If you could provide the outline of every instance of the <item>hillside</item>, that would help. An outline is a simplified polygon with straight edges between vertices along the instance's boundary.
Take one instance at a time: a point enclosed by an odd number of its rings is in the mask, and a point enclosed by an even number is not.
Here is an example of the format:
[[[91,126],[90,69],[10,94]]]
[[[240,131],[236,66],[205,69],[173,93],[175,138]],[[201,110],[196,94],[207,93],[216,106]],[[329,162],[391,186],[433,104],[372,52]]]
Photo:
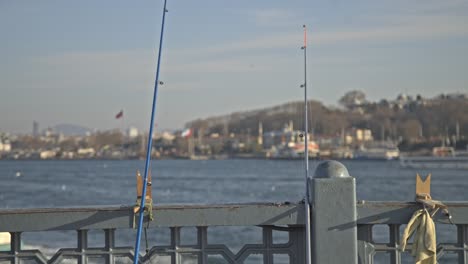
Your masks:
[[[423,99],[420,95],[415,98],[400,95],[396,100],[390,101],[383,99],[378,102],[370,102],[363,100],[348,102],[345,94],[340,102],[345,106],[341,109],[328,107],[317,101],[309,101],[309,117],[310,131],[317,135],[336,135],[347,129],[354,128],[367,128],[372,130],[375,139],[402,139],[433,138],[458,136],[458,138],[468,138],[468,97],[463,95],[453,96],[443,95],[430,99]],[[190,127],[196,131],[203,131],[203,134],[216,133],[222,134],[231,133],[241,133],[253,135],[258,135],[258,126],[261,121],[264,132],[281,129],[292,121],[294,129],[299,130],[303,128],[303,102],[291,102],[280,105],[250,111],[238,112],[226,115],[194,120],[187,123],[185,127]]]

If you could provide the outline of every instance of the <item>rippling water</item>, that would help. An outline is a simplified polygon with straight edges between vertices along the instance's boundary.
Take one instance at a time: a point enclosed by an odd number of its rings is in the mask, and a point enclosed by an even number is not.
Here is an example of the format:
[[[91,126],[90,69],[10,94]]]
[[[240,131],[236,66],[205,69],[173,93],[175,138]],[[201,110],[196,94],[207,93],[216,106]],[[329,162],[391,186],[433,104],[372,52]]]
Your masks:
[[[164,160],[152,162],[153,194],[155,203],[165,204],[170,203],[225,203],[297,201],[302,200],[304,189],[304,161],[238,160],[219,160],[201,161],[179,160]],[[16,208],[103,205],[129,205],[135,203],[135,173],[137,169],[144,171],[144,161],[113,161],[92,160],[88,161],[0,161],[0,208]],[[415,177],[416,171],[426,175],[429,171],[399,168],[399,162],[389,161],[343,161],[350,173],[357,180],[357,196],[359,200],[381,200],[410,201],[414,199]],[[468,200],[468,170],[439,170],[435,169],[430,171],[433,175],[431,191],[434,199],[447,201]],[[47,246],[75,246],[76,242],[74,232],[52,232],[52,239]],[[232,238],[234,248],[239,241],[255,242],[257,238],[252,232],[243,230],[242,235]],[[25,243],[37,245],[44,243],[44,234],[32,233],[24,235]],[[310,162],[310,173],[312,176],[317,162]],[[130,241],[134,231],[129,229],[129,233],[122,235]],[[91,235],[91,245],[101,237],[98,233],[95,237]],[[442,236],[452,237],[445,231]],[[159,236],[166,231],[160,231]]]
[[[304,187],[304,161],[236,160],[191,161],[187,160],[164,160],[152,162],[153,188],[156,203],[220,203],[266,201],[297,201],[303,198]],[[61,206],[132,204],[135,199],[135,173],[137,169],[144,171],[144,161],[0,161],[0,208],[48,207]],[[372,200],[393,200],[404,201],[414,199],[415,172],[423,174],[432,173],[432,193],[435,198],[441,200],[468,200],[468,170],[437,170],[425,171],[400,168],[398,162],[390,161],[343,161],[352,176],[357,179],[357,199]],[[312,176],[317,162],[310,162],[310,173]]]

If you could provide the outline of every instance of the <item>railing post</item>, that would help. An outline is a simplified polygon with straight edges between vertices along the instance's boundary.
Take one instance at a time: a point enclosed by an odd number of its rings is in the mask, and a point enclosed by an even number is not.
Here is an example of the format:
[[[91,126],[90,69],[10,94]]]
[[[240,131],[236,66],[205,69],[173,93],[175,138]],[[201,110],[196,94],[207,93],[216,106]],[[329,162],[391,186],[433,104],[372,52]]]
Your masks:
[[[337,161],[324,161],[319,164],[315,171],[314,178],[309,178],[309,183],[312,211],[311,209],[312,219],[311,223],[312,239],[312,255],[313,263],[317,264],[328,263],[339,263],[358,264],[357,251],[356,199],[356,192],[355,179],[350,176],[345,166]]]
[[[11,254],[13,257],[11,263],[12,264],[19,264],[20,262],[20,260],[18,256],[21,251],[21,232],[11,232],[10,241],[10,248]]]
[[[88,230],[77,230],[78,235],[78,239],[77,243],[78,251],[80,254],[78,258],[78,264],[87,264],[88,262],[87,255],[86,255],[88,247]]]
[[[105,234],[105,249],[108,253],[108,254],[105,259],[105,264],[113,264],[114,262],[114,255],[113,251],[115,247],[115,229],[106,229],[104,230]]]

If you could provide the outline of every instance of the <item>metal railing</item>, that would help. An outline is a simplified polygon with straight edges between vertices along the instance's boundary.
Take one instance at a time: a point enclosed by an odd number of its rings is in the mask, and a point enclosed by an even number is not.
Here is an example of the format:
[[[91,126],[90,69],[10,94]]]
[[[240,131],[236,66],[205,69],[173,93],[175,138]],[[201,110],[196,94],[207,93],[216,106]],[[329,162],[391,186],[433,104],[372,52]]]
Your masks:
[[[422,207],[418,204],[414,203],[392,202],[366,202],[362,201],[357,204],[358,215],[357,224],[357,230],[359,259],[359,263],[414,263],[413,259],[410,253],[413,244],[409,244],[403,253],[400,249],[400,241],[403,230],[414,211]],[[468,263],[468,202],[446,202],[453,217],[453,224],[449,223],[446,217],[442,215],[436,215],[435,219],[436,223],[436,229],[443,229],[447,234],[437,237],[437,258],[440,263]],[[374,238],[376,232],[380,238]]]
[[[156,219],[148,228],[153,229],[170,228],[170,242],[166,245],[150,246],[148,252],[139,252],[144,254],[140,259],[142,263],[241,263],[263,259],[261,263],[273,263],[273,259],[280,257],[281,261],[288,263],[303,263],[304,249],[303,204],[274,204],[263,203],[257,204],[197,205],[156,206],[153,208]],[[0,210],[0,231],[7,231],[11,233],[11,250],[0,252],[0,262],[5,261],[12,263],[18,263],[26,261],[32,261],[36,263],[60,263],[65,260],[70,262],[82,264],[89,263],[130,263],[133,257],[134,251],[133,247],[116,247],[116,230],[133,228],[133,207],[112,207],[28,209],[16,209]],[[21,234],[25,232],[46,231],[63,231],[66,230],[77,230],[77,248],[61,248],[52,256],[48,257],[42,252],[38,250],[22,250]],[[216,226],[259,226],[262,231],[262,243],[243,245],[238,252],[233,252],[226,244],[219,244],[209,243],[208,236],[209,228]],[[104,230],[104,247],[88,247],[88,230]],[[181,243],[181,230],[186,227],[196,227],[196,243],[190,244]],[[285,234],[287,238],[279,243],[273,239],[273,232],[280,232]]]
[[[304,203],[251,203],[247,204],[204,205],[156,205],[153,209],[155,220],[149,225],[149,229],[161,229],[168,230],[169,238],[166,244],[149,244],[146,252],[141,250],[140,263],[304,263],[305,248]],[[396,202],[356,201],[355,184],[354,178],[348,176],[345,168],[333,163],[328,163],[328,168],[317,169],[315,176],[309,180],[312,207],[311,220],[313,263],[414,263],[410,254],[411,242],[404,253],[400,249],[399,244],[404,225],[408,222],[411,216],[421,205],[411,202]],[[111,206],[104,207],[29,209],[0,209],[0,232],[10,232],[11,236],[10,248],[0,252],[0,264],[39,263],[45,264],[66,263],[84,264],[89,263],[130,263],[135,252],[132,246],[134,237],[124,246],[117,245],[120,230],[132,231],[134,224],[133,206]],[[445,202],[452,216],[453,226],[443,215],[435,214],[436,229],[448,227],[455,237],[454,241],[444,241],[445,235],[438,238],[438,253],[439,263],[468,263],[468,202]],[[76,231],[76,247],[58,248],[51,254],[44,253],[42,249],[24,248],[22,233],[64,231]],[[210,240],[210,232],[219,227],[232,227],[230,226],[255,227],[260,230],[260,240],[254,243],[244,242],[234,250],[229,244],[231,238],[239,233],[229,236],[219,232],[215,233],[216,239]],[[90,246],[89,233],[97,230],[103,230],[102,246]],[[193,242],[186,243],[181,237],[185,228],[195,229]]]

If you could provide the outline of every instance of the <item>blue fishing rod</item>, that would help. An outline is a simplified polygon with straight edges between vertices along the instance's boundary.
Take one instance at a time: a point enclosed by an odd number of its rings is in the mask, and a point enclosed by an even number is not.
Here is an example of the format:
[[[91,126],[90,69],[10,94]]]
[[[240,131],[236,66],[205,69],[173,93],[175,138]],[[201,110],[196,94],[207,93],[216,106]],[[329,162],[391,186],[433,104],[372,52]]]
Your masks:
[[[160,38],[158,56],[154,89],[150,125],[148,137],[148,141],[146,159],[145,169],[144,174],[143,187],[139,212],[139,216],[137,232],[134,255],[134,259],[133,263],[138,264],[139,260],[139,256],[141,236],[143,224],[144,213],[146,192],[147,188],[148,180],[148,173],[150,166],[151,157],[152,141],[152,137],[154,125],[154,121],[156,104],[157,94],[159,81],[159,77],[161,57],[161,53],[163,41],[163,37],[165,21],[165,15],[167,11],[166,6],[167,0],[164,0],[164,4],[162,20]]]

